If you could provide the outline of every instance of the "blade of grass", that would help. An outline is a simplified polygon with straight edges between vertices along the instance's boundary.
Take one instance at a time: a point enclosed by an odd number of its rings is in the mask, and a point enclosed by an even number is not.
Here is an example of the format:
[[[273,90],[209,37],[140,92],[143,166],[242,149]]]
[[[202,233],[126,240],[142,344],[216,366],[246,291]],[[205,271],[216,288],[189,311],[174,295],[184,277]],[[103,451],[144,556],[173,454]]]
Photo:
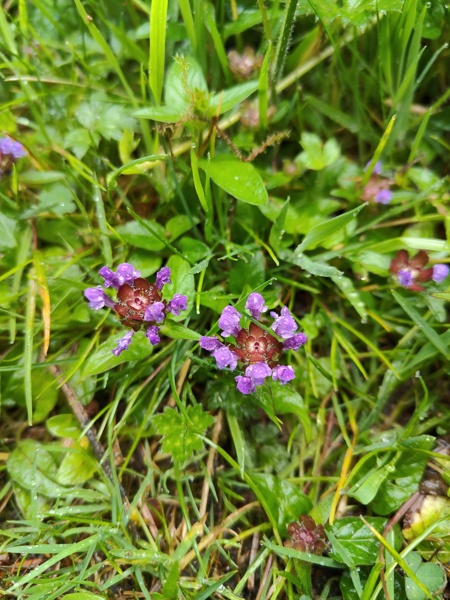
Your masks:
[[[24,378],[25,400],[27,410],[28,424],[32,425],[33,402],[32,389],[32,368],[33,354],[34,332],[34,324],[36,301],[36,283],[34,279],[34,270],[31,270],[29,278],[29,282],[25,320],[24,353]]]
[[[149,73],[150,87],[157,105],[161,103],[162,94],[164,79],[165,53],[166,27],[168,0],[153,0],[151,6],[150,29],[150,42]]]

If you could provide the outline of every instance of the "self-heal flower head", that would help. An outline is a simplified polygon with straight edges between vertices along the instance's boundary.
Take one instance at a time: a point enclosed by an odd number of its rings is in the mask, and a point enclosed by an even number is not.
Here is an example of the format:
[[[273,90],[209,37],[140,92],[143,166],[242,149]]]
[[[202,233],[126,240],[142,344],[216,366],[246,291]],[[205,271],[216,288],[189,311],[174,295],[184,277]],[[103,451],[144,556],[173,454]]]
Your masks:
[[[377,161],[373,169],[369,179],[365,185],[360,191],[360,199],[366,202],[372,202],[384,205],[389,203],[392,199],[392,192],[390,189],[394,182],[392,179],[382,175],[383,167],[381,161]],[[365,170],[366,172],[371,162],[370,160],[366,165]]]
[[[262,295],[258,293],[251,293],[247,301],[246,308],[251,313],[253,321],[246,327],[240,327],[241,314],[233,307],[228,305],[223,311],[219,321],[222,338],[234,337],[234,341],[222,341],[216,337],[210,336],[201,336],[199,343],[200,347],[209,352],[216,360],[217,367],[222,370],[228,366],[232,371],[239,365],[242,369],[244,374],[235,376],[236,387],[238,391],[246,395],[253,393],[258,386],[262,386],[269,377],[283,385],[292,380],[295,375],[293,368],[289,366],[280,365],[280,361],[283,351],[298,350],[307,340],[306,334],[300,332],[296,333],[298,325],[287,307],[282,307],[280,314],[274,312],[270,313],[274,321],[270,329],[261,327],[256,321],[260,321],[262,313],[267,310]],[[278,337],[284,338],[282,342]]]
[[[433,271],[432,278],[434,282],[439,283],[443,281],[449,274],[450,273],[450,269],[447,265],[443,264],[437,264],[433,266]]]
[[[157,283],[151,285],[148,280],[141,278],[140,272],[128,263],[121,263],[115,272],[105,266],[100,269],[99,274],[104,278],[104,288],[114,288],[117,292],[117,300],[113,301],[110,297],[106,295],[101,286],[94,288],[88,288],[85,292],[85,296],[89,301],[89,306],[97,310],[104,307],[112,308],[119,317],[122,324],[132,330],[124,335],[113,352],[117,356],[129,347],[134,332],[144,328],[150,344],[155,345],[160,342],[159,327],[165,320],[167,314],[171,313],[178,316],[182,310],[186,310],[187,302],[187,297],[177,293],[169,302],[162,298],[162,289],[166,283],[170,283],[170,269],[166,266],[158,272],[156,276]]]
[[[420,284],[429,282],[433,277],[434,268],[427,267],[428,259],[428,254],[422,250],[418,252],[411,258],[406,250],[399,250],[392,260],[389,269],[390,273],[396,278],[399,284],[411,291],[424,291],[425,288]]]
[[[262,313],[267,312],[268,308],[265,304],[264,297],[259,293],[255,292],[250,294],[247,300],[245,307],[248,311],[249,310],[253,318],[259,321]]]
[[[220,318],[218,322],[219,327],[222,331],[221,332],[222,337],[227,337],[232,336],[236,337],[240,330],[240,322],[241,316],[239,312],[232,306],[226,306],[223,310]]]

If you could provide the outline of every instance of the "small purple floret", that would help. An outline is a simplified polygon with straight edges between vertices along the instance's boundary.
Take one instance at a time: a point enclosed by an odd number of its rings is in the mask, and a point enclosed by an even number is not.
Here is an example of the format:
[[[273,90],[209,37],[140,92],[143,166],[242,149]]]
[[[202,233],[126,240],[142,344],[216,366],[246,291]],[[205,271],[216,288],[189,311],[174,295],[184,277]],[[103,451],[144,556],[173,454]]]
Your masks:
[[[448,266],[444,264],[437,264],[433,266],[433,270],[432,279],[437,283],[439,283],[443,281],[449,274],[450,270]]]
[[[377,161],[374,166],[372,173],[374,175],[380,175],[382,171],[382,163],[381,161]],[[372,161],[368,161],[366,164],[365,170],[367,171],[371,162]]]
[[[170,277],[171,275],[171,271],[169,267],[164,267],[157,272],[156,277],[156,286],[158,289],[162,289],[165,285],[171,283]]]
[[[108,288],[109,287],[113,287],[117,289],[118,289],[119,286],[117,282],[117,278],[115,273],[112,270],[105,266],[104,266],[99,270],[99,274],[104,278],[104,286]]]
[[[164,320],[165,316],[164,310],[165,306],[163,302],[155,302],[146,308],[144,315],[144,319],[147,321],[153,321],[157,323],[160,323]]]
[[[303,333],[296,333],[291,337],[287,339],[283,342],[283,350],[292,350],[296,351],[303,345],[307,342],[307,336]]]
[[[230,370],[232,371],[236,368],[237,364],[237,355],[233,352],[226,346],[222,345],[222,346],[213,351],[212,354],[216,361],[217,367],[222,370],[229,366]]]
[[[114,308],[114,303],[104,292],[100,285],[99,287],[93,288],[88,288],[84,291],[84,295],[89,301],[89,307],[92,309],[98,310],[106,306],[109,308]]]
[[[266,312],[268,308],[265,304],[265,302],[263,297],[260,293],[254,292],[249,295],[246,303],[245,308],[249,310],[253,318],[260,321],[261,313]]]
[[[180,311],[185,311],[187,307],[187,296],[179,294],[175,294],[172,299],[167,306],[167,311],[170,312],[176,316],[179,316]]]
[[[151,344],[154,345],[158,344],[160,342],[159,329],[157,326],[151,325],[153,326],[149,326],[146,332],[146,336]]]
[[[243,376],[237,376],[236,375],[235,380],[237,384],[237,390],[241,392],[242,394],[247,395],[255,391],[256,387],[253,381],[249,377]]]
[[[199,342],[200,347],[205,350],[211,352],[223,346],[222,342],[220,342],[217,338],[208,336],[201,336]]]
[[[404,287],[410,287],[414,282],[412,273],[408,270],[404,269],[400,269],[397,275],[399,284],[403,286]]]
[[[295,378],[295,373],[293,368],[290,366],[277,365],[272,371],[272,379],[275,381],[279,380],[280,384],[283,385]]]
[[[296,323],[288,308],[285,305],[281,310],[281,314],[280,316],[274,311],[269,314],[274,318],[274,320],[271,329],[279,336],[286,339],[291,337],[298,328]]]
[[[251,378],[255,385],[258,386],[263,385],[265,378],[271,376],[272,370],[267,364],[262,362],[252,364],[247,367],[245,372],[245,376]]]
[[[382,190],[381,190],[375,195],[374,200],[377,203],[383,204],[384,205],[389,203],[392,199],[392,191],[388,189],[384,189]]]
[[[127,263],[121,263],[117,268],[117,280],[119,287],[125,283],[132,285],[135,279],[139,278],[141,274],[140,271],[136,270],[131,264]]]
[[[224,337],[229,337],[230,335],[237,336],[240,330],[240,320],[241,316],[239,312],[232,306],[226,306],[223,310],[220,318],[218,322],[219,327],[222,330],[221,335]]]
[[[14,159],[22,158],[26,156],[26,152],[23,146],[20,142],[13,140],[7,137],[3,137],[5,138],[0,138],[0,154],[4,156],[8,155]]]
[[[127,350],[132,340],[133,334],[134,336],[134,331],[130,329],[121,339],[117,340],[117,344],[116,348],[112,350],[112,352],[115,356],[119,356],[123,351]]]

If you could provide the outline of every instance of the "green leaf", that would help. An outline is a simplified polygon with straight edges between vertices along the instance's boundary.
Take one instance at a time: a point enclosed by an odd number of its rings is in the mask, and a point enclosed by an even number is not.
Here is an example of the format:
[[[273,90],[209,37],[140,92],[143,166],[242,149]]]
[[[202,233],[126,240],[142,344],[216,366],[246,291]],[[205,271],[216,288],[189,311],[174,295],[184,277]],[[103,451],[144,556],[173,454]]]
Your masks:
[[[308,169],[317,170],[321,170],[338,160],[341,154],[339,146],[335,139],[329,139],[324,145],[320,138],[316,134],[304,132],[301,136],[301,144],[305,150],[296,159]]]
[[[150,88],[158,105],[161,100],[164,78],[165,48],[168,0],[153,0],[151,4],[150,27],[150,53],[149,70]]]
[[[23,213],[23,218],[29,218],[43,213],[50,212],[59,216],[76,211],[76,206],[71,189],[67,186],[61,183],[58,183],[47,187],[39,194],[39,202],[37,206],[30,208]]]
[[[330,219],[326,219],[320,224],[315,226],[309,231],[300,245],[294,250],[294,255],[298,255],[308,248],[315,247],[340,230],[345,228],[347,224],[357,217],[359,213],[366,205],[363,204],[357,208]]]
[[[166,299],[170,299],[177,293],[187,296],[187,311],[182,311],[178,317],[171,315],[170,319],[175,321],[180,320],[185,320],[187,316],[192,309],[194,300],[195,290],[195,280],[194,276],[191,272],[191,267],[187,261],[177,256],[171,256],[166,265],[171,269],[171,284],[165,284],[163,291],[163,297]]]
[[[350,303],[359,315],[360,315],[361,319],[365,321],[367,317],[366,307],[358,291],[356,291],[354,287],[353,282],[350,278],[339,276],[341,277],[333,277],[332,279],[336,286],[341,290],[345,297]]]
[[[299,266],[307,272],[313,275],[321,277],[341,277],[343,273],[336,268],[324,262],[313,260],[304,254],[297,255],[296,251],[290,252],[283,251],[280,257],[287,261]]]
[[[191,229],[198,220],[194,221],[186,215],[176,215],[167,221],[166,226],[166,232],[169,234],[171,243],[173,241]]]
[[[88,357],[82,368],[82,376],[86,377],[102,373],[123,363],[127,363],[133,361],[140,361],[148,358],[152,351],[153,346],[149,342],[145,335],[141,333],[135,334],[129,348],[118,356],[113,355],[112,351],[117,345],[117,341],[125,334],[125,330],[121,330],[110,336],[108,340],[100,346],[96,352]]]
[[[242,259],[236,262],[231,269],[229,275],[229,288],[232,293],[241,294],[244,289],[255,289],[262,285],[266,279],[265,272],[265,259],[263,253],[258,250],[250,260],[246,260]]]
[[[326,531],[332,533],[338,544],[332,542],[332,549],[330,553],[331,557],[345,564],[348,564],[341,552],[341,546],[354,565],[371,565],[375,563],[377,559],[379,551],[379,542],[369,528],[358,517],[344,517],[346,518],[337,519],[333,524],[326,527]],[[380,517],[366,517],[366,519],[377,531],[382,532],[387,523],[387,519]],[[395,548],[398,550],[402,545],[402,537],[398,524],[395,528]]]
[[[97,463],[93,458],[88,451],[83,448],[80,444],[75,444],[69,448],[60,465],[58,471],[58,480],[62,485],[69,486],[82,484],[89,480],[96,471],[98,467]]]
[[[66,179],[66,175],[64,172],[54,171],[40,171],[30,170],[20,174],[20,179],[22,184],[27,185],[34,186],[38,186],[52,183]]]
[[[257,90],[259,85],[258,81],[252,81],[243,83],[218,93],[214,94],[210,100],[210,116],[220,115],[230,110],[239,104]]]
[[[209,426],[213,424],[214,419],[209,413],[203,412],[200,405],[188,406],[184,415],[171,408],[166,408],[163,413],[155,416],[153,420],[156,429],[156,433],[163,436],[161,448],[162,452],[170,453],[175,461],[182,463],[196,451],[200,451],[203,447],[203,442],[200,437]]]
[[[64,438],[77,439],[80,437],[81,431],[77,420],[73,414],[69,413],[65,413],[63,414],[55,415],[46,420],[46,424],[47,430],[54,436]]]
[[[182,339],[193,340],[198,341],[201,337],[200,333],[188,328],[183,325],[167,320],[165,324],[160,328],[162,334],[163,334],[174,339]]]
[[[263,205],[267,203],[268,199],[268,195],[262,179],[258,172],[252,164],[239,161],[238,159],[228,156],[218,156],[211,160],[207,160],[203,159],[199,161],[199,165],[216,184],[226,192],[237,199],[250,204],[257,205]]]
[[[312,509],[312,504],[309,498],[301,491],[299,487],[287,481],[267,473],[248,473],[248,478],[253,484],[252,488],[259,500],[263,499],[263,506],[266,511],[272,523],[276,524],[281,536],[285,537],[287,533],[287,525],[292,522],[297,521],[299,515],[307,514]]]
[[[157,222],[149,220],[144,220],[149,230],[140,223],[136,221],[131,221],[123,225],[116,228],[117,233],[123,238],[123,240],[139,248],[152,251],[159,251],[165,248],[165,243],[160,239],[165,240],[165,235],[164,228]],[[151,235],[154,230],[156,235]]]
[[[271,228],[269,236],[269,241],[270,245],[274,250],[278,255],[281,248],[282,239],[284,235],[285,231],[285,225],[286,217],[288,213],[289,205],[289,198],[284,204],[280,212],[276,218]]]
[[[132,116],[139,118],[144,118],[152,120],[159,122],[170,123],[176,123],[181,121],[183,117],[184,113],[169,106],[160,106],[158,107],[149,107],[140,109],[134,112]]]
[[[197,61],[191,56],[185,57],[177,57],[168,69],[165,85],[164,98],[166,106],[175,112],[181,113],[183,115],[187,112],[190,107],[194,107],[195,103],[195,99],[201,96],[206,99],[208,92],[207,84],[201,68]]]
[[[15,230],[17,226],[17,221],[8,217],[0,211],[0,250],[2,250],[10,248],[14,248],[17,244],[14,234]]]
[[[312,433],[312,426],[308,411],[304,404],[304,401],[301,395],[294,390],[291,386],[282,386],[277,383],[271,387],[272,389],[274,405],[276,414],[283,414],[290,413],[296,415],[301,423],[307,444],[310,442]]]
[[[444,571],[438,564],[429,562],[420,565],[418,569],[415,572],[416,575],[433,596],[435,596],[438,591],[442,591],[446,583],[446,577]],[[410,577],[405,577],[405,589],[408,600],[425,600],[427,596]]]
[[[93,593],[87,592],[74,592],[76,593],[71,593],[61,596],[61,600],[105,600],[106,596],[101,596]]]

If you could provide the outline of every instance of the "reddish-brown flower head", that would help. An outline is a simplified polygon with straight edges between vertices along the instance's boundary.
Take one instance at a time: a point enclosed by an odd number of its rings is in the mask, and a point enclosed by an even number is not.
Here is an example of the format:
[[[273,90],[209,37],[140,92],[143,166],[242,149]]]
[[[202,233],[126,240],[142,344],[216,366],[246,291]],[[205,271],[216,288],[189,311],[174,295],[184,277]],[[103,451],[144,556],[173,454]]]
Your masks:
[[[264,362],[271,367],[276,365],[283,350],[283,344],[273,336],[253,322],[249,326],[248,330],[242,328],[236,338],[237,346],[231,348],[238,356],[240,360],[246,364],[251,364]]]
[[[413,291],[422,291],[425,289],[418,283],[425,283],[431,280],[433,276],[433,268],[425,268],[428,262],[428,254],[422,250],[420,251],[410,259],[407,250],[399,250],[392,261],[389,269],[390,273],[396,277],[401,285]]]
[[[125,283],[118,288],[117,294],[119,301],[114,304],[114,309],[120,317],[123,324],[132,328],[136,331],[140,329],[143,323],[148,320],[145,315],[146,309],[158,302],[162,302],[160,290],[156,286],[151,284],[146,279],[140,278],[136,278],[132,284]]]
[[[284,542],[285,546],[293,548],[300,551],[321,555],[327,550],[328,542],[323,525],[317,525],[312,517],[308,515],[301,515],[298,522],[289,523],[287,530],[288,534],[291,539]]]

